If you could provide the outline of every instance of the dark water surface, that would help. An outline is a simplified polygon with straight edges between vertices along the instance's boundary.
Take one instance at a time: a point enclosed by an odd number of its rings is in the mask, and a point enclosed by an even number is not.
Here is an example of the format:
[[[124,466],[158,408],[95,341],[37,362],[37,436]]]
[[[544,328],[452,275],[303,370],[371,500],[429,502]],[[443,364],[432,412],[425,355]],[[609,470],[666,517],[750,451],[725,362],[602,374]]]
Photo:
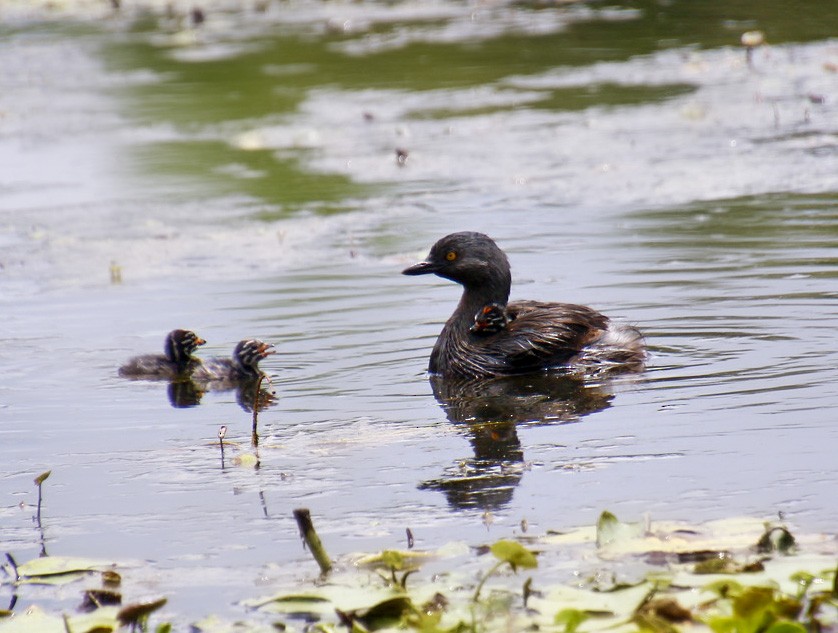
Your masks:
[[[23,560],[48,552],[138,562],[138,591],[170,596],[170,618],[242,613],[236,601],[266,592],[283,578],[314,576],[299,542],[291,509],[308,506],[332,555],[404,546],[405,527],[428,549],[456,539],[473,544],[512,535],[524,518],[534,533],[592,523],[604,508],[630,520],[642,515],[696,521],[745,514],[786,519],[806,530],[834,530],[838,393],[838,40],[838,15],[824,3],[658,3],[636,2],[534,10],[504,6],[279,3],[263,15],[211,13],[197,32],[147,18],[6,23],[0,52],[0,448],[0,548]],[[479,230],[496,237],[513,264],[513,297],[586,303],[640,325],[654,353],[647,374],[603,384],[576,385],[536,377],[510,385],[431,385],[424,372],[433,340],[459,297],[454,283],[399,275],[439,237],[454,230]],[[280,353],[264,362],[279,400],[260,415],[259,469],[235,461],[250,450],[251,418],[234,391],[203,394],[199,406],[173,407],[167,384],[122,381],[115,369],[131,355],[159,350],[167,330],[191,327],[209,341],[200,355],[226,355],[241,337],[276,342]],[[761,28],[771,45],[755,50],[750,67],[738,42],[741,32]],[[34,476],[47,469],[42,534],[34,522]],[[222,424],[231,443],[222,462],[215,435]],[[112,264],[121,270],[122,283],[110,283]],[[40,600],[34,589],[20,604]]]

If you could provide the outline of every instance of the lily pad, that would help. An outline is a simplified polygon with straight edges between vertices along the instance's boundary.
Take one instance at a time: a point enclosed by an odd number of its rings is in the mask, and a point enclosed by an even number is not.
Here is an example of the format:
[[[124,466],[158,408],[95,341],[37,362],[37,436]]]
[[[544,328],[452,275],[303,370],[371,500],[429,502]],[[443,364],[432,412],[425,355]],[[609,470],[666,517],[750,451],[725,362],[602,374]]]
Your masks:
[[[435,554],[417,551],[385,550],[379,553],[363,556],[356,561],[356,565],[366,567],[400,571],[407,569],[412,569],[422,563],[435,557]]]
[[[19,584],[35,584],[58,585],[69,583],[89,573],[108,570],[115,564],[93,559],[57,556],[48,556],[30,560],[18,566]]]
[[[11,617],[2,621],[0,629],[4,633],[65,633],[69,631],[117,631],[119,624],[117,618],[118,607],[104,607],[90,613],[68,616],[65,621],[63,616],[46,613],[36,607],[30,607],[24,612],[15,614]]]
[[[241,603],[244,607],[291,615],[302,615],[321,616],[334,613],[334,607],[329,599],[319,595],[311,594],[286,594],[252,600],[246,600]]]
[[[519,568],[536,568],[538,564],[535,554],[516,541],[504,540],[499,540],[489,548],[493,555],[500,560],[509,563],[515,571]]]

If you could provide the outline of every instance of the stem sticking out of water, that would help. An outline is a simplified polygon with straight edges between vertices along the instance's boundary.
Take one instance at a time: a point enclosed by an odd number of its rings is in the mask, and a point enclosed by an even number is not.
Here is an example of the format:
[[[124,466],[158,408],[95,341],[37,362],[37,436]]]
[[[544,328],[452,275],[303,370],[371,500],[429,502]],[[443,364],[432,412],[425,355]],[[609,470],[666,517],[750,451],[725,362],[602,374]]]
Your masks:
[[[506,562],[505,560],[500,560],[491,568],[490,568],[480,581],[477,586],[474,594],[472,598],[472,604],[478,604],[480,594],[483,587],[487,580],[499,570]]]
[[[223,441],[226,435],[227,429],[226,425],[222,425],[219,429],[218,434],[219,444],[221,456],[221,464],[223,469],[225,464],[224,447]]]
[[[45,480],[51,475],[51,471],[46,471],[35,477],[34,482],[38,488],[38,496],[37,509],[36,520],[40,528],[41,522],[42,492],[42,485]]]
[[[266,375],[261,374],[256,382],[255,387],[252,422],[252,447],[258,447],[258,441],[259,441],[257,429],[259,406],[259,398],[261,391],[261,385]]]
[[[318,564],[323,574],[328,573],[332,567],[332,563],[321,542],[313,526],[309,509],[304,508],[299,508],[292,511],[299,527],[301,536]]]
[[[11,567],[15,577],[14,582],[16,583],[20,580],[20,576],[18,570],[18,566],[12,554],[7,552],[5,555],[6,558]]]

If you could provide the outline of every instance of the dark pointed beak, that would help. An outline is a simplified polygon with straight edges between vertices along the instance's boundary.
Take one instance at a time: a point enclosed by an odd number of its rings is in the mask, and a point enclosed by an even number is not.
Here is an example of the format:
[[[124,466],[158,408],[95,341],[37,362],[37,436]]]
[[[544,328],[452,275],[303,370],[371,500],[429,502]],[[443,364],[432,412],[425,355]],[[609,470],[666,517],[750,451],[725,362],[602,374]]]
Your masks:
[[[425,274],[429,274],[437,272],[437,267],[432,262],[426,261],[422,261],[403,270],[401,274],[413,276]]]

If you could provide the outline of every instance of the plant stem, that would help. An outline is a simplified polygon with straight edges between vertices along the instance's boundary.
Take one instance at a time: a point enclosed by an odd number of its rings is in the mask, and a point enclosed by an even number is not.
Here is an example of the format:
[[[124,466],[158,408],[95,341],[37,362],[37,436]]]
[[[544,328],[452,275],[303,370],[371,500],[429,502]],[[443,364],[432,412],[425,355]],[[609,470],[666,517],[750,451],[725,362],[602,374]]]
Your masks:
[[[259,397],[261,390],[261,384],[266,375],[262,374],[259,377],[255,385],[254,403],[253,407],[252,426],[252,445],[254,448],[258,446],[259,439],[257,429],[259,406]]]
[[[332,563],[315,530],[312,522],[309,509],[304,508],[294,509],[293,514],[298,524],[301,535],[324,575],[332,569]]]
[[[490,577],[503,565],[508,561],[500,560],[486,573],[479,583],[472,598],[472,603],[475,604],[479,601],[479,595],[481,591],[483,586],[489,577]]]

